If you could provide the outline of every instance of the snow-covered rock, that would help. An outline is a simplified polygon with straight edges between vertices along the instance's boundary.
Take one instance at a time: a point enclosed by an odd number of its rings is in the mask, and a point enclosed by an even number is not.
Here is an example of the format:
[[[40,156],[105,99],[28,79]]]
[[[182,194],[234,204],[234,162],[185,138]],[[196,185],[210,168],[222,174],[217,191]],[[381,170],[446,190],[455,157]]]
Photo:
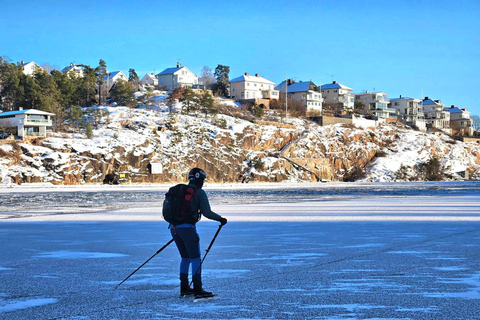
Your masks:
[[[472,143],[455,142],[448,136],[425,133],[388,126],[368,129],[339,125],[321,127],[305,120],[290,118],[282,123],[267,121],[249,122],[232,116],[221,114],[214,119],[198,114],[187,115],[168,111],[164,104],[159,108],[97,107],[109,111],[109,116],[100,120],[94,128],[92,139],[87,139],[84,134],[52,133],[38,145],[19,143],[0,145],[4,156],[0,158],[0,177],[15,183],[34,182],[70,184],[101,183],[108,172],[118,174],[122,183],[165,182],[184,181],[187,173],[194,166],[202,167],[207,171],[211,182],[257,181],[262,182],[295,181],[348,181],[361,179],[365,181],[394,181],[401,166],[408,169],[407,180],[420,179],[416,168],[434,156],[439,158],[447,179],[459,179],[465,177],[465,171],[471,177],[479,176],[480,146]],[[160,163],[164,171],[160,174],[149,174],[149,163]]]

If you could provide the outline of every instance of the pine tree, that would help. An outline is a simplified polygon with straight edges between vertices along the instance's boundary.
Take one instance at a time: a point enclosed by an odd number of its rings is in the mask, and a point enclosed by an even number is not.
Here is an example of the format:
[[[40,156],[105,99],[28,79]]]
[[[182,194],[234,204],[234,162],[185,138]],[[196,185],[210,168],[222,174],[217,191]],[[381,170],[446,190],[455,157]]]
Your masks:
[[[89,122],[88,123],[85,130],[87,138],[90,139],[92,138],[93,134],[93,129],[92,124],[93,123]]]
[[[214,101],[212,95],[207,92],[205,92],[201,98],[199,102],[200,108],[205,114],[206,117],[209,114],[213,117],[217,115],[219,111],[216,107],[215,108]]]
[[[139,78],[135,70],[136,69],[131,68],[130,70],[129,68],[129,76],[128,80],[129,82],[136,91],[140,90],[139,89]]]
[[[98,87],[99,99],[99,104],[103,103],[105,99],[105,97],[104,96],[102,101],[102,92],[104,88],[104,84],[107,79],[108,79],[108,75],[106,63],[104,60],[100,59],[99,64],[96,68],[95,70],[96,82]]]
[[[194,105],[195,105],[196,96],[194,91],[189,87],[186,87],[183,92],[183,96],[178,100],[183,103],[187,113],[190,113],[190,108]]]
[[[112,89],[111,90],[111,94],[113,101],[115,101],[118,105],[122,105],[130,107],[133,107],[135,104],[134,88],[128,82],[121,80],[117,82],[116,82]]]
[[[215,94],[227,97],[229,96],[229,75],[230,67],[228,66],[221,65],[219,64],[216,68],[214,74],[216,78],[216,83],[212,86],[212,90]]]

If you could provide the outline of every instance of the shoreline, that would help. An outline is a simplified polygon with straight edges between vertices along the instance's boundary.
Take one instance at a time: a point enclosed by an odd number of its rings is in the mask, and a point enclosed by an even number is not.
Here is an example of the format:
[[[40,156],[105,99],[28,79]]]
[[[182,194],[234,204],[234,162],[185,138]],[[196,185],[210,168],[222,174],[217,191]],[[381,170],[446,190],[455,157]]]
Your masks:
[[[396,187],[403,188],[411,186],[414,187],[424,186],[429,187],[437,187],[457,185],[480,185],[480,181],[476,180],[469,180],[465,181],[434,181],[394,182],[292,182],[264,182],[242,183],[205,183],[204,190],[222,190],[226,188],[234,190],[261,189],[291,189],[296,188],[300,189],[317,188],[339,188],[386,187]],[[0,193],[27,192],[33,192],[56,191],[60,192],[77,191],[96,191],[94,192],[104,191],[150,190],[155,189],[167,191],[171,187],[181,182],[173,182],[167,183],[121,184],[117,185],[99,184],[65,185],[56,185],[48,183],[36,183],[16,185],[0,185]]]

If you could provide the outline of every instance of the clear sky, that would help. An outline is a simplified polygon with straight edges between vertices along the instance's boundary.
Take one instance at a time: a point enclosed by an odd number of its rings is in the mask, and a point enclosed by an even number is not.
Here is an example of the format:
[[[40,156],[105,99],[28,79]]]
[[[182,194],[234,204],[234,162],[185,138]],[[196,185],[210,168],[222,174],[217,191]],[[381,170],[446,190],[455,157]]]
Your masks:
[[[290,78],[324,84],[335,80],[352,88],[357,92],[370,91],[385,91],[391,99],[400,95],[421,98],[422,90],[424,96],[442,100],[443,104],[463,107],[480,116],[480,0],[436,1],[409,0],[387,1],[352,0],[334,1],[248,1],[129,1],[123,0],[49,1],[12,1],[0,0],[0,54],[14,61],[34,61],[40,65],[47,63],[60,69],[72,62],[97,66],[100,59],[106,60],[108,71],[135,69],[141,78],[146,72],[160,72],[180,61],[199,76],[204,65],[213,69],[219,64],[231,66],[230,78],[234,78],[246,72],[259,74],[276,83],[283,81],[286,75]]]

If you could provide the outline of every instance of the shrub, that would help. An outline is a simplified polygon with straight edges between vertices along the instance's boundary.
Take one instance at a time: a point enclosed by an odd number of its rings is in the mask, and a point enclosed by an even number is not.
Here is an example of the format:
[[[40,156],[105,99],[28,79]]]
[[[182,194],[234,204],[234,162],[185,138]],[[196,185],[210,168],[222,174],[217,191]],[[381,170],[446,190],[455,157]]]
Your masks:
[[[409,180],[408,170],[409,168],[402,163],[400,166],[400,167],[395,173],[395,180],[400,180],[402,181]]]
[[[214,124],[220,128],[225,129],[227,129],[227,121],[223,118],[215,118],[214,120]]]
[[[345,175],[343,181],[348,182],[354,182],[365,177],[366,173],[366,172],[365,168],[358,166],[360,165],[355,164]]]
[[[263,108],[255,104],[252,108],[252,110],[251,111],[254,116],[258,118],[262,117],[264,113]]]
[[[386,157],[387,155],[387,153],[383,150],[377,150],[375,154],[375,157],[379,158],[380,157]]]
[[[439,181],[443,180],[444,177],[443,168],[438,157],[434,156],[432,156],[427,162],[421,163],[417,166],[417,170],[421,178],[428,181]]]
[[[87,138],[90,139],[92,138],[93,134],[93,128],[91,123],[89,122],[87,125],[85,130]]]
[[[261,159],[256,158],[251,161],[251,165],[256,169],[254,170],[260,171],[264,170],[264,165]]]

